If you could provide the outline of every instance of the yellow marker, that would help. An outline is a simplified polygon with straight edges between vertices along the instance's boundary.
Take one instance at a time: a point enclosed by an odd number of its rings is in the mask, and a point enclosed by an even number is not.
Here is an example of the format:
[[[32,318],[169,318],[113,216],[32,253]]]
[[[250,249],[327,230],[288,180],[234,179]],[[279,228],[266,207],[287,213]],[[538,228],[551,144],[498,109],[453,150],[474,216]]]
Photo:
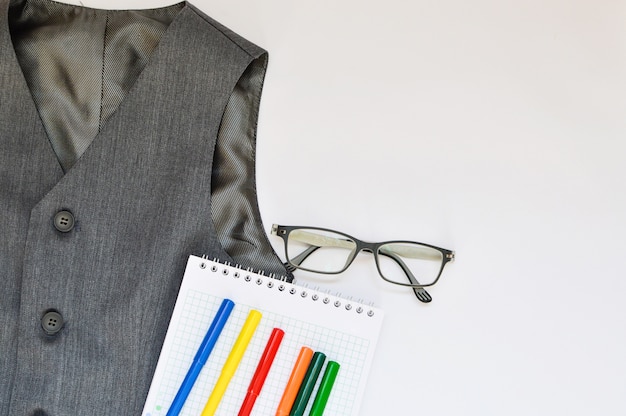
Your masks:
[[[211,394],[200,416],[213,416],[240,362],[259,323],[262,315],[259,311],[251,310],[223,367],[221,373]]]

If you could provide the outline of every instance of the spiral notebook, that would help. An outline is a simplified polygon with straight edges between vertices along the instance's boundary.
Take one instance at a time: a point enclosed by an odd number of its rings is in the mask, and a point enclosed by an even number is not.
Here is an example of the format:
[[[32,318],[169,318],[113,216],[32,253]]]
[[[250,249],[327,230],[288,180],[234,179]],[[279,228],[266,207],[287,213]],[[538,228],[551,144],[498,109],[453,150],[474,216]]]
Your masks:
[[[377,308],[287,282],[282,279],[192,255],[189,259],[177,300],[142,415],[147,416],[165,416],[222,301],[230,298],[235,306],[206,363],[187,398],[180,414],[197,416],[201,413],[248,313],[253,309],[261,312],[262,318],[231,381],[216,411],[215,415],[230,416],[237,415],[273,327],[284,330],[284,337],[251,414],[274,416],[301,347],[305,346],[324,353],[328,359],[340,363],[340,369],[328,400],[324,414],[336,416],[358,415],[383,318],[383,311]]]

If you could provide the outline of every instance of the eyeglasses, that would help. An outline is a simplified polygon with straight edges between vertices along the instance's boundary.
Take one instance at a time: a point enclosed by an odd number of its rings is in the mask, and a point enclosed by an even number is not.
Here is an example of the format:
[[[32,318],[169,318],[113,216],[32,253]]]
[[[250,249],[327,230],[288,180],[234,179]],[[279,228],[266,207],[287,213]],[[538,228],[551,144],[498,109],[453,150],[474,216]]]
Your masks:
[[[439,279],[446,264],[456,258],[453,251],[422,243],[411,241],[390,241],[378,243],[368,243],[343,233],[328,229],[312,227],[294,226],[284,226],[273,224],[271,234],[282,238],[285,244],[286,265],[290,272],[296,269],[325,274],[338,274],[346,270],[360,251],[373,253],[380,276],[387,282],[412,288],[419,300],[426,303],[433,299],[424,288],[434,285]]]

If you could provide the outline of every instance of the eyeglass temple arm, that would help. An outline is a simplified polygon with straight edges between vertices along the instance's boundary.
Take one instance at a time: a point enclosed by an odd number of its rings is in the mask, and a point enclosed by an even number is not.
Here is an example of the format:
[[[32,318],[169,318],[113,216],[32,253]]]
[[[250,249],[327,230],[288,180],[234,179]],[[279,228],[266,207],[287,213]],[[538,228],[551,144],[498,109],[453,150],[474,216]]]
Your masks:
[[[310,246],[301,253],[288,261],[285,264],[288,270],[292,272],[305,261],[307,257],[321,247],[317,246]],[[385,255],[396,261],[403,270],[412,284],[420,284],[400,258],[390,253],[385,253],[381,252],[382,255]],[[412,288],[418,300],[424,303],[428,303],[432,301],[431,295],[423,288]]]
[[[316,250],[323,247],[334,247],[347,249],[351,251],[354,250],[354,242],[333,237],[323,236],[313,233],[301,230],[291,232],[290,237],[295,240],[310,245],[307,249],[289,261],[292,265],[300,266],[306,259],[310,255]],[[346,262],[350,262],[350,258]]]
[[[284,265],[292,272],[298,267],[313,253],[322,246],[316,246],[312,245],[306,249],[301,253],[293,258],[289,259]]]
[[[305,243],[312,245],[295,257],[290,260],[291,266],[300,266],[305,259],[315,251],[323,246],[326,247],[338,247],[352,249],[354,244],[352,242],[331,237],[326,237],[300,230],[292,233],[291,237]],[[413,284],[420,284],[419,282],[411,272],[403,261],[394,252],[412,257],[428,259],[427,253],[416,253],[414,249],[407,251],[402,249],[402,247],[394,247],[393,249],[389,248],[379,251],[379,253],[393,259],[404,271],[409,281]],[[426,303],[431,302],[432,298],[428,292],[423,288],[412,288],[416,296],[421,302]]]
[[[309,256],[318,249],[321,247],[317,246],[310,246],[301,253],[293,258],[288,260],[286,265],[289,270],[293,272],[295,268],[300,266],[306,259]]]
[[[396,254],[406,258],[420,259],[425,260],[430,260],[440,262],[441,260],[440,254],[430,249],[422,248],[424,247],[413,246],[409,247],[397,244],[390,244],[385,246],[381,249],[381,253],[383,251],[390,254]]]
[[[300,242],[304,243],[309,244],[318,248],[323,247],[332,247],[345,248],[351,250],[354,248],[354,242],[347,240],[337,238],[333,237],[324,236],[309,232],[301,230],[295,230],[297,231],[292,231],[289,237]]]
[[[402,269],[406,275],[411,284],[420,284],[419,282],[408,268],[401,258],[396,255],[388,250],[379,250],[379,254],[386,256],[390,258],[396,262]],[[428,303],[432,301],[431,295],[423,288],[412,288],[418,300],[424,303]]]

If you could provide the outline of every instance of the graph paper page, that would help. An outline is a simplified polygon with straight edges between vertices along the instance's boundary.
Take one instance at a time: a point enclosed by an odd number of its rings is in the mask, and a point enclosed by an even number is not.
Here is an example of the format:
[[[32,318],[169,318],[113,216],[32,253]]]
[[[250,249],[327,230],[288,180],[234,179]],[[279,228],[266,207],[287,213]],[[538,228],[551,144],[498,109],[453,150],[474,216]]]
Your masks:
[[[181,415],[199,415],[212,391],[228,356],[250,310],[255,309],[262,313],[262,318],[215,414],[219,416],[231,416],[237,414],[246,395],[248,387],[273,328],[283,329],[285,335],[251,414],[256,416],[275,415],[290,374],[301,348],[305,346],[324,353],[328,359],[340,363],[340,369],[327,404],[325,414],[339,416],[358,415],[360,405],[383,318],[382,310],[250,272],[199,257],[190,256],[178,297],[143,412],[143,416],[165,416],[222,301],[227,298],[234,302],[235,306],[208,359],[185,402]],[[317,390],[317,385],[307,406],[310,407]]]

